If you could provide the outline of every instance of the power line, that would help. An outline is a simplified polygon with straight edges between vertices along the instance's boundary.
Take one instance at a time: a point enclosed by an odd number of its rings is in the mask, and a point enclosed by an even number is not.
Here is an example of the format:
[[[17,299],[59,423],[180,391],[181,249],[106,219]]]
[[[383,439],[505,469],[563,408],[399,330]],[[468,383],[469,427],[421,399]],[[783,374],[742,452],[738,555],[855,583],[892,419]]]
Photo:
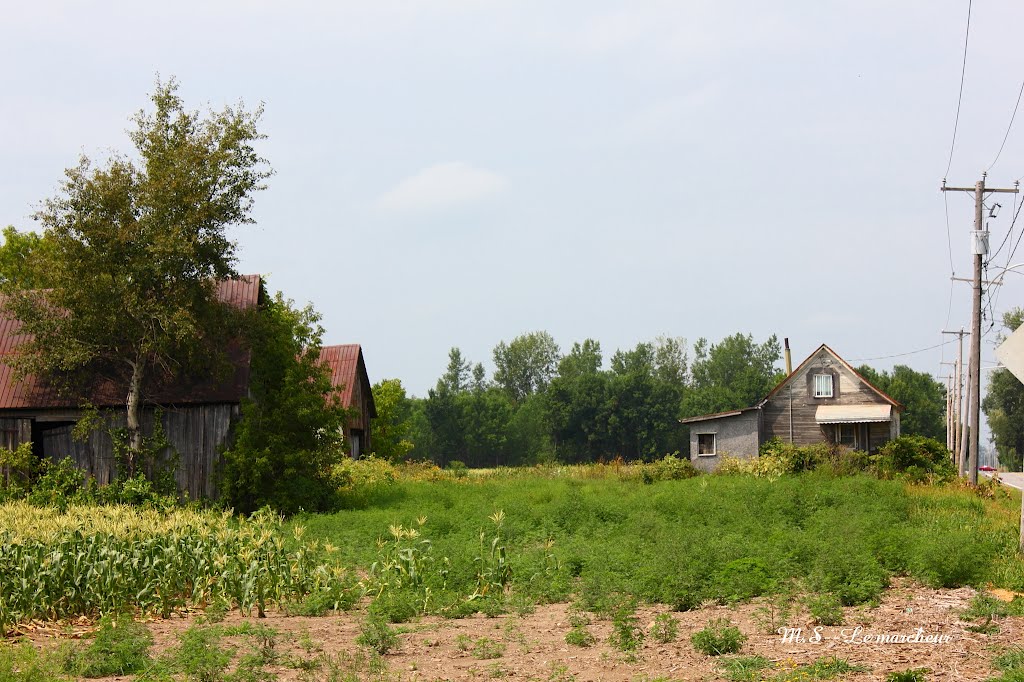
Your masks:
[[[1022,95],[1024,95],[1024,79],[1022,83],[1014,109],[1004,137],[995,158],[988,168],[988,170],[991,170],[998,160],[1005,145],[1013,125],[1016,114],[1018,110]]]
[[[1017,241],[1009,255],[1007,261],[1007,268],[1010,261],[1020,245],[1021,239],[1024,235],[1024,229],[1022,229],[1021,233],[1018,237]],[[1021,211],[1021,208],[1024,207],[1024,200],[1018,206],[1009,230],[1012,234],[1012,230],[1013,230]]]
[[[851,362],[856,362],[878,360],[888,359],[892,358],[908,356],[935,349],[946,345],[950,341],[943,341],[942,343],[916,350],[907,352],[868,358],[856,358],[851,360]]]
[[[994,295],[989,291],[988,296],[990,304],[990,309],[992,317],[990,326],[988,331],[991,331],[992,327],[995,323],[996,313],[995,309],[1002,289],[996,289]],[[1021,208],[1024,208],[1024,201],[1017,205],[1017,198],[1015,193],[1014,200],[1015,206],[1014,217],[1008,230],[1007,237],[1012,239],[1012,234],[1020,213]],[[1013,248],[1008,254],[1003,273],[999,276],[1005,276],[1011,263],[1012,258],[1020,244],[1021,237],[1024,237],[1024,229],[1023,229]]]
[[[951,272],[951,276],[955,276],[955,269],[953,261],[951,242],[951,233],[949,220],[948,203],[947,193],[943,192],[944,205],[945,209],[946,228],[947,236],[947,245]]]
[[[963,89],[965,78],[966,66],[969,38],[970,23],[972,4],[972,0],[969,0],[963,55],[962,69],[958,100],[953,133],[950,150],[948,163],[945,175],[948,176],[952,161],[958,125],[959,116],[962,100]]]

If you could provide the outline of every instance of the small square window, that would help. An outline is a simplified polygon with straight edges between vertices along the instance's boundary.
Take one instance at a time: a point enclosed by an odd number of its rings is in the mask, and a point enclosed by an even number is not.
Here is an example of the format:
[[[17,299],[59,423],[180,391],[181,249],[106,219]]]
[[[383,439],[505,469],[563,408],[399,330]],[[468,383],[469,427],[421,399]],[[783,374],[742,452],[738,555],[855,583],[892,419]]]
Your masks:
[[[833,397],[833,376],[830,374],[816,374],[814,377],[814,398],[829,398]]]
[[[697,434],[697,440],[698,450],[697,454],[700,456],[714,456],[716,453],[716,434],[712,433],[705,434]]]

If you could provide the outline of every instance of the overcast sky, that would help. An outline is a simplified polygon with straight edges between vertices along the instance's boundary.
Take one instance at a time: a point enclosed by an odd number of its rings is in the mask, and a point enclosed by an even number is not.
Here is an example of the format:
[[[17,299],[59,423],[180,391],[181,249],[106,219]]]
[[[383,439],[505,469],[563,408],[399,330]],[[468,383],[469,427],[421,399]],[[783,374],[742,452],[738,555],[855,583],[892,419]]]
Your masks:
[[[237,229],[242,271],[263,273],[271,288],[323,312],[327,343],[362,343],[372,382],[398,376],[412,393],[422,396],[443,371],[451,345],[489,366],[493,345],[527,331],[548,330],[565,349],[588,336],[599,340],[606,355],[661,335],[716,339],[737,332],[790,337],[797,363],[824,341],[848,360],[888,368],[898,361],[935,374],[955,345],[889,358],[942,343],[941,328],[969,326],[969,285],[950,286],[950,269],[969,277],[973,199],[963,194],[948,196],[951,252],[940,185],[950,156],[968,0],[820,2],[576,2],[435,0],[431,2],[37,2],[6,6],[0,28],[0,223],[31,229],[33,205],[54,193],[63,172],[81,152],[100,157],[109,149],[129,151],[129,117],[146,104],[157,74],[177,77],[188,106],[265,103],[263,151],[277,173],[256,200],[256,225]],[[974,1],[964,95],[949,184],[971,186],[993,164],[1024,77],[1024,2]],[[1024,111],[989,176],[990,185],[1009,186],[1024,173]],[[1024,267],[994,302],[996,315],[1023,302]],[[1015,198],[1001,195],[1002,209],[991,223],[993,248],[1008,234]]]

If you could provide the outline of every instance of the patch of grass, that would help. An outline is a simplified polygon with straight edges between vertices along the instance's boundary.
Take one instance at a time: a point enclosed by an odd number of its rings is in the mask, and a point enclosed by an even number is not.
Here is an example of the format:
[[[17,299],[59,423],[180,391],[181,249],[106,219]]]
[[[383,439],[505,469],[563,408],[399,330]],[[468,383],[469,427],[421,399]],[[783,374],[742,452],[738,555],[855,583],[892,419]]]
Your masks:
[[[0,639],[0,682],[54,682],[68,680],[61,672],[61,666],[54,657],[43,654],[36,650],[31,643],[10,644]]]
[[[725,654],[734,654],[739,652],[743,644],[748,639],[738,628],[732,625],[727,619],[719,618],[709,622],[707,627],[691,635],[691,642],[697,650],[709,656],[719,656]]]
[[[499,658],[503,656],[505,652],[505,644],[486,637],[483,637],[476,640],[473,644],[471,652],[472,656],[477,659],[483,660]]]
[[[1024,681],[1024,649],[1020,646],[1015,646],[994,658],[992,662],[993,666],[1004,674],[1000,677],[994,679],[990,682],[1019,682]]]
[[[876,602],[892,575],[904,575],[933,584],[1024,584],[1024,572],[1014,554],[1017,528],[1008,501],[982,499],[967,490],[880,480],[862,474],[838,477],[814,471],[768,479],[739,474],[644,482],[621,474],[623,466],[504,468],[462,479],[406,476],[401,469],[388,494],[336,514],[300,517],[308,538],[332,545],[340,564],[367,571],[380,557],[377,538],[388,538],[389,528],[426,516],[430,522],[414,526],[418,536],[402,540],[402,549],[416,548],[418,560],[404,563],[400,552],[391,557],[404,572],[388,572],[389,583],[371,608],[391,622],[402,622],[421,612],[461,618],[476,611],[528,613],[533,603],[562,599],[574,589],[586,611],[611,619],[626,595],[687,610],[707,601],[727,602],[761,595],[769,597],[763,628],[773,630],[787,620],[785,610],[794,600],[776,599],[798,584],[815,593],[833,595],[845,606]],[[498,588],[481,595],[482,556],[479,534],[496,508],[504,511],[498,546],[505,549]],[[506,596],[491,604],[479,597]]]
[[[867,668],[851,664],[844,659],[836,657],[817,658],[813,663],[801,666],[793,664],[772,678],[772,682],[805,682],[809,680],[830,680],[846,674],[857,672],[866,672]]]
[[[295,602],[286,602],[284,610],[288,615],[317,617],[333,612],[351,610],[360,598],[361,594],[354,578],[348,578],[344,580],[336,580],[323,588],[311,592],[302,599]]]
[[[133,621],[129,615],[121,616],[105,616],[100,620],[99,627],[94,634],[92,642],[83,648],[73,649],[65,659],[63,665],[66,672],[82,677],[91,678],[133,674],[140,672],[146,668],[150,662],[149,650],[153,642],[152,635],[146,627]]]
[[[969,605],[961,614],[961,619],[967,620],[1003,618],[1009,616],[1019,616],[1024,615],[1024,598],[1016,597],[1010,602],[1004,601],[988,593],[979,592],[972,599]]]
[[[565,636],[566,643],[575,646],[583,648],[589,647],[596,643],[596,639],[592,633],[584,626],[578,626],[572,628]]]
[[[317,658],[317,665],[313,670],[305,671],[299,675],[300,682],[392,682],[395,678],[388,673],[386,662],[382,657],[374,652],[368,654],[360,649],[353,652],[342,651],[334,655],[322,654]]]
[[[550,672],[547,678],[547,682],[576,682],[577,678],[575,674],[570,673],[568,667],[563,664],[552,662]]]
[[[924,668],[916,668],[900,671],[896,671],[888,673],[885,678],[885,682],[925,682],[928,669]]]
[[[364,620],[359,634],[356,639],[356,643],[373,651],[380,655],[385,655],[398,645],[398,638],[395,632],[384,619],[371,615]]]
[[[722,658],[718,662],[718,666],[728,679],[734,682],[759,682],[762,678],[762,672],[771,666],[771,661],[761,656],[731,656]]]

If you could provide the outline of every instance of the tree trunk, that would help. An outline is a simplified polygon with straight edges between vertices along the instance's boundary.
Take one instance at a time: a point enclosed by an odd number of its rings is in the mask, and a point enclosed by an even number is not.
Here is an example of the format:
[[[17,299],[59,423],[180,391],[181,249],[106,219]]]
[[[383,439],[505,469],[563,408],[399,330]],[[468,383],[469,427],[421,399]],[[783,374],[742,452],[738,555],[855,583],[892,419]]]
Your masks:
[[[129,390],[126,401],[127,405],[126,421],[129,438],[129,447],[125,457],[125,461],[128,477],[134,476],[138,458],[143,448],[143,436],[141,418],[142,399],[141,394],[142,383],[145,369],[145,361],[139,358],[132,366],[132,374],[129,386]]]

